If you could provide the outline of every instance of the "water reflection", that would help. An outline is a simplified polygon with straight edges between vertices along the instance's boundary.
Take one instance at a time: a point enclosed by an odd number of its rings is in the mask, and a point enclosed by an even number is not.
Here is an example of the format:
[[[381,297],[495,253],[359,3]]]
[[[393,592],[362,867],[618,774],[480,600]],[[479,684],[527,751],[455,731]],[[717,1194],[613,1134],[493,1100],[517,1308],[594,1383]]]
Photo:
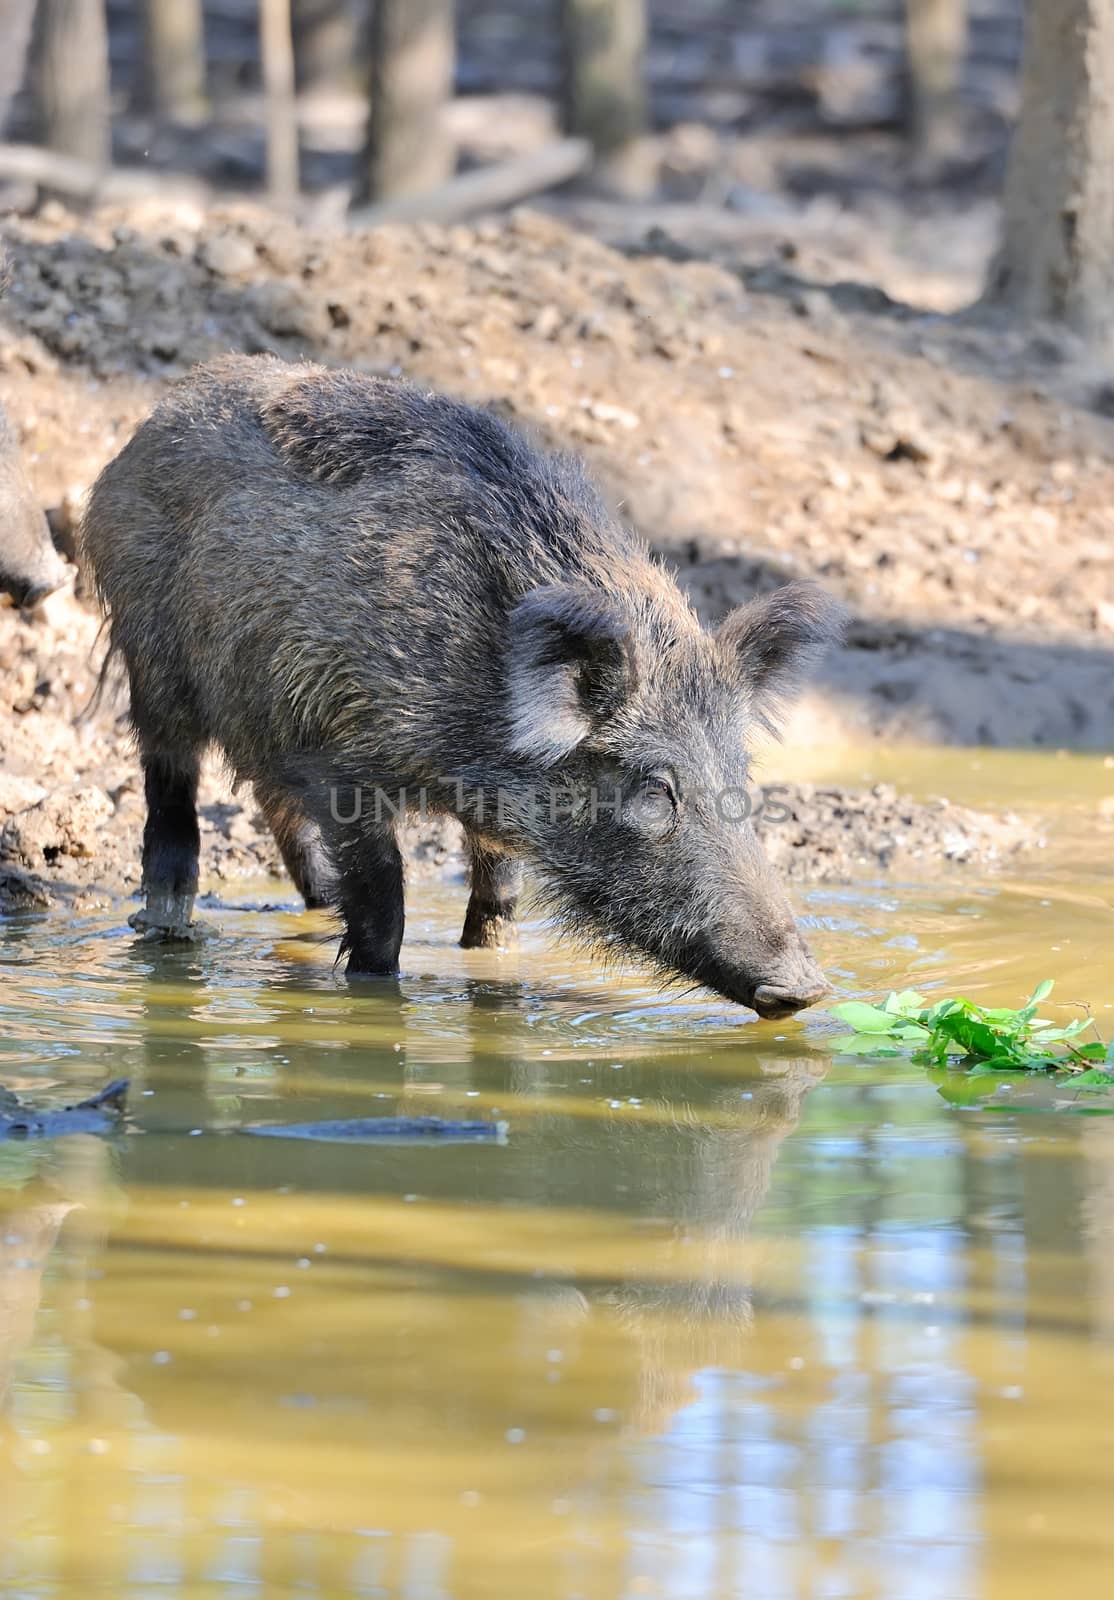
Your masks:
[[[0,1593],[16,1596],[392,1596],[399,1600],[875,1597],[879,1600],[1027,1600],[1055,1580],[1086,1600],[1109,1589],[1114,1285],[1110,1272],[1114,1125],[1082,1117],[950,1109],[921,1074],[902,1066],[834,1068],[807,1025],[748,1031],[717,1005],[670,1008],[632,980],[609,983],[529,942],[512,965],[463,957],[431,924],[396,995],[367,998],[335,986],[301,919],[270,913],[246,937],[168,961],[122,952],[108,925],[91,924],[64,975],[43,928],[9,939],[0,1009],[0,1060],[8,1082],[82,1086],[130,1073],[138,1132],[117,1151],[93,1140],[13,1152],[0,1195]],[[375,1112],[506,1117],[509,1145],[428,1149],[292,1145],[238,1136],[241,1122]],[[832,953],[849,970],[869,958],[851,916]]]

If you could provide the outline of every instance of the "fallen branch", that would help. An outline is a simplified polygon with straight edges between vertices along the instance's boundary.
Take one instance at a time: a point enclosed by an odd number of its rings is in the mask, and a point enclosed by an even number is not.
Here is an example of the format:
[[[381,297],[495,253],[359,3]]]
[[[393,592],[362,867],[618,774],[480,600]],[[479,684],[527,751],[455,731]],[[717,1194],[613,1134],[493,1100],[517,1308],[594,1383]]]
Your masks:
[[[208,194],[207,187],[199,181],[171,174],[100,167],[37,145],[0,143],[0,180],[27,181],[71,200],[92,203],[117,203],[157,196],[175,200],[204,203]]]
[[[390,222],[428,221],[449,223],[480,212],[507,207],[576,177],[589,167],[592,157],[591,144],[580,138],[552,142],[533,152],[463,174],[426,191],[355,209],[349,213],[348,222],[353,229],[364,229]]]

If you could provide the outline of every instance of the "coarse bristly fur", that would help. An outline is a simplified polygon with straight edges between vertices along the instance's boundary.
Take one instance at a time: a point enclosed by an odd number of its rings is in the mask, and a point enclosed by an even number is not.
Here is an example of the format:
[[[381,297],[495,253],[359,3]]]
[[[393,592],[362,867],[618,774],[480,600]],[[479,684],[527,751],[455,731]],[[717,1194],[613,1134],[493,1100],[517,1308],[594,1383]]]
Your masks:
[[[839,633],[839,608],[817,587],[794,583],[731,614],[715,633],[706,632],[666,569],[611,516],[575,461],[541,452],[491,414],[392,381],[238,356],[198,370],[162,403],[96,483],[84,522],[83,545],[110,618],[112,646],[126,662],[150,805],[144,872],[149,902],[185,904],[196,885],[195,770],[202,750],[214,743],[260,796],[296,881],[311,901],[329,896],[342,912],[350,972],[391,971],[402,935],[402,875],[389,814],[369,814],[372,789],[453,813],[466,825],[475,858],[466,943],[489,943],[513,918],[516,857],[530,861],[565,928],[778,1016],[815,1000],[825,986],[745,815],[748,729],[767,720],[805,661]]]

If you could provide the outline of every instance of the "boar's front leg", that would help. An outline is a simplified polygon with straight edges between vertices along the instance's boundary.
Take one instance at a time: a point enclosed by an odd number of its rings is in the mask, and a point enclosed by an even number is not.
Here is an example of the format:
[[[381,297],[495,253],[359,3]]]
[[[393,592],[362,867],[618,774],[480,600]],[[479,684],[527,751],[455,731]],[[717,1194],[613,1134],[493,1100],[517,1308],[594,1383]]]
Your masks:
[[[200,763],[196,753],[174,754],[143,752],[147,812],[142,857],[145,908],[128,919],[131,927],[152,938],[192,940],[197,934],[190,921],[198,886],[199,834],[196,800]]]
[[[335,864],[337,882],[332,896],[346,924],[339,955],[347,955],[346,973],[350,976],[397,975],[404,928],[404,887],[403,862],[394,834],[389,828],[370,828],[366,826],[338,830],[329,837],[330,853]]]
[[[521,891],[522,874],[520,864],[514,857],[491,851],[470,835],[469,842],[471,857],[471,891],[461,941],[462,948],[496,948],[506,945],[514,935],[517,900]]]

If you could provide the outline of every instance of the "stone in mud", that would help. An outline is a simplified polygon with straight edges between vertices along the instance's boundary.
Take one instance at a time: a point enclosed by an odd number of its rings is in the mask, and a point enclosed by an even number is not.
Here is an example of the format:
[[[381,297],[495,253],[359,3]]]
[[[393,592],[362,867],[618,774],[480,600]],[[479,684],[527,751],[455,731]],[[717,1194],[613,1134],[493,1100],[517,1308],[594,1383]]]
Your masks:
[[[257,265],[257,252],[253,243],[240,232],[230,229],[215,233],[202,242],[198,251],[198,259],[216,276],[231,278],[247,277]]]
[[[308,343],[315,343],[325,338],[332,324],[327,309],[318,298],[308,295],[295,285],[278,280],[269,280],[252,288],[247,294],[246,302],[264,328],[278,337],[300,339]]]

